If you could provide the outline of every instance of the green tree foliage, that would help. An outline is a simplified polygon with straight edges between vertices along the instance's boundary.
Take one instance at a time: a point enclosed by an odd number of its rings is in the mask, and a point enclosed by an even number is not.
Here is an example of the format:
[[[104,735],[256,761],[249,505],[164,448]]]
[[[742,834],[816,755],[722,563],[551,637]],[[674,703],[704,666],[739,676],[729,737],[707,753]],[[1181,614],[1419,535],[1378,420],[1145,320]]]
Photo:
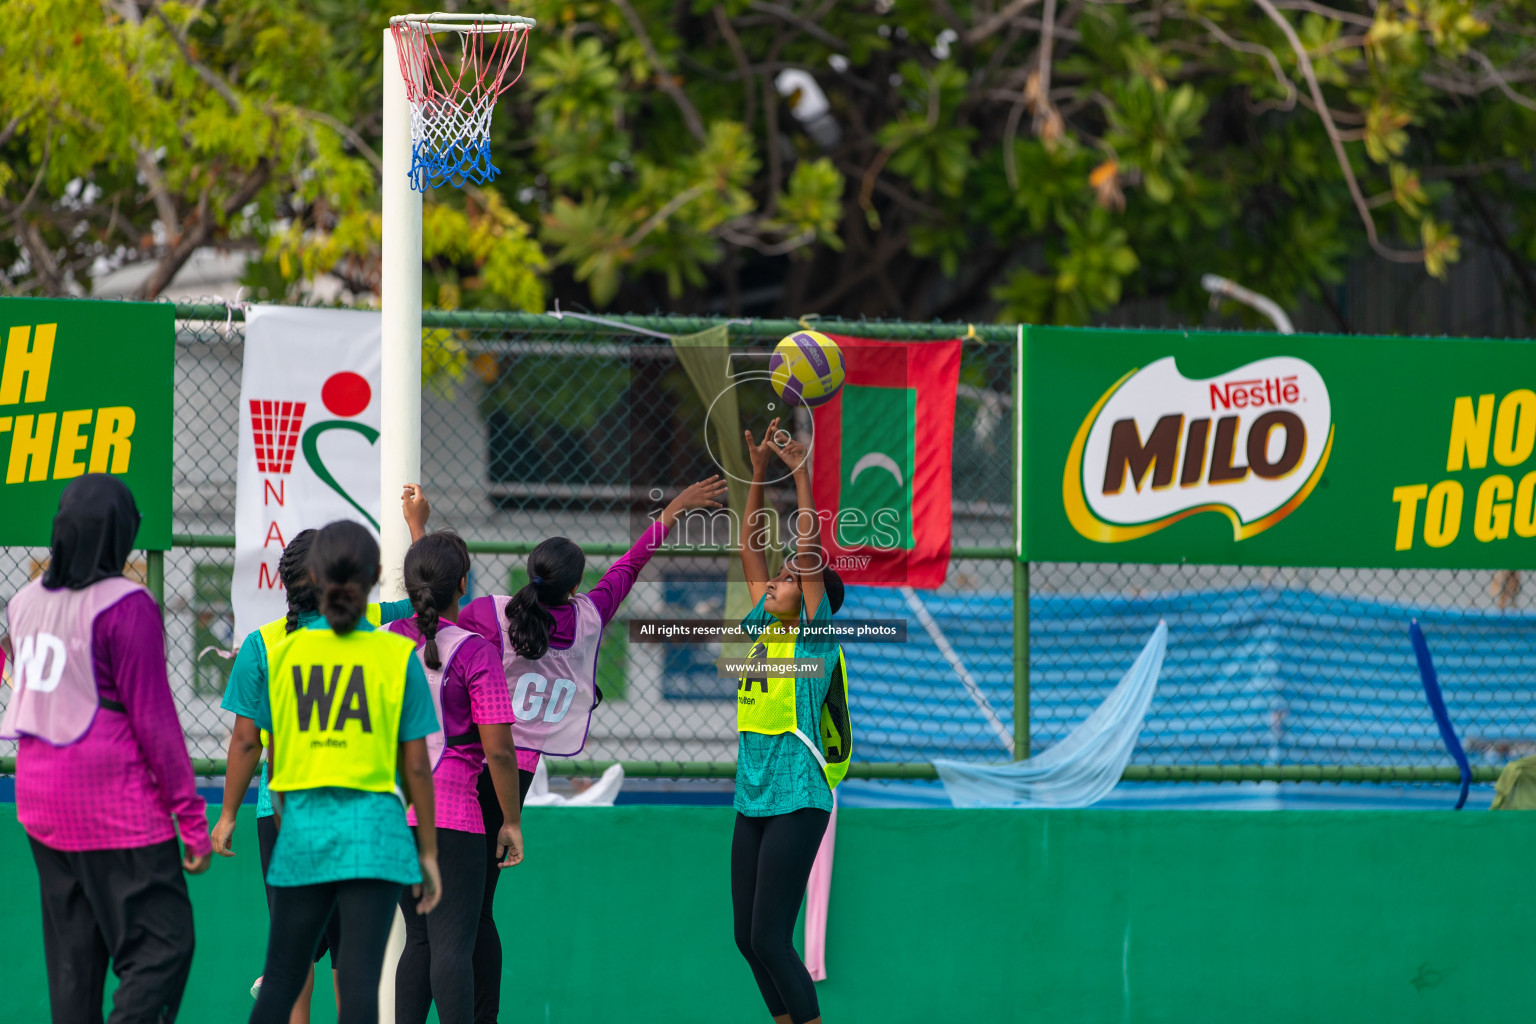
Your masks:
[[[530,0],[476,6],[538,18],[522,80],[504,96],[494,121],[493,155],[503,174],[492,186],[432,193],[424,213],[425,298],[433,304],[541,309],[550,291],[598,306],[898,315],[1081,322],[1135,294],[1203,305],[1200,274],[1218,271],[1283,302],[1327,298],[1351,258],[1415,264],[1430,286],[1459,257],[1464,236],[1496,253],[1536,309],[1536,209],[1528,154],[1536,141],[1536,48],[1530,43],[1532,0],[1388,0],[1332,6],[1312,0],[693,0]],[[306,280],[331,273],[362,296],[378,288],[380,33],[391,9],[372,0],[13,0],[0,6],[0,285],[13,292],[58,293],[86,287],[90,269],[153,259],[146,295],[156,294],[197,247],[215,245],[251,251],[250,283],[272,297],[296,294]]]

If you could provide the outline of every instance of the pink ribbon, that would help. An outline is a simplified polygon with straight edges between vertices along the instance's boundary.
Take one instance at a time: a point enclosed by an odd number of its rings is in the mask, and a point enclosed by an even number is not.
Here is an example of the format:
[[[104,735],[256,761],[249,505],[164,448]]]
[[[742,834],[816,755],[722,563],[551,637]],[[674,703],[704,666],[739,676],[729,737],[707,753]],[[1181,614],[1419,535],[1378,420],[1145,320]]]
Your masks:
[[[825,943],[827,916],[834,855],[836,817],[836,802],[834,793],[834,806],[809,877],[805,906],[804,961],[813,981],[825,980],[827,976],[825,961]]]

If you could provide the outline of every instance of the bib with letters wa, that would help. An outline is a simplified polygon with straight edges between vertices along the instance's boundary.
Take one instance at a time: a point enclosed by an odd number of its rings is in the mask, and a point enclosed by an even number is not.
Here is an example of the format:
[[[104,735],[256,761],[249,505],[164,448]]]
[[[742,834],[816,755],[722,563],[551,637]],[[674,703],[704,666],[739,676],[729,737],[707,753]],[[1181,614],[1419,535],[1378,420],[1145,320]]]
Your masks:
[[[269,789],[279,792],[326,787],[337,787],[376,792],[395,791],[398,739],[408,665],[416,650],[413,641],[389,632],[356,630],[344,636],[322,628],[296,631],[269,652],[268,681],[273,727]]]
[[[846,776],[851,759],[852,733],[849,713],[846,662],[840,644],[836,648],[837,659],[825,700],[820,709],[819,742],[815,741],[800,728],[796,704],[796,680],[792,677],[741,677],[738,683],[738,731],[773,735],[792,733],[810,750],[823,770],[830,788],[834,788]],[[760,636],[751,653],[750,658],[788,659],[796,657],[796,640],[771,625]]]
[[[261,626],[258,631],[261,637],[270,662],[270,654],[290,635],[287,626],[287,620],[286,616]],[[377,628],[381,625],[382,607],[376,603],[371,603],[366,606],[365,617],[370,624]],[[266,730],[260,730],[260,738],[264,749],[270,748],[271,736]]]

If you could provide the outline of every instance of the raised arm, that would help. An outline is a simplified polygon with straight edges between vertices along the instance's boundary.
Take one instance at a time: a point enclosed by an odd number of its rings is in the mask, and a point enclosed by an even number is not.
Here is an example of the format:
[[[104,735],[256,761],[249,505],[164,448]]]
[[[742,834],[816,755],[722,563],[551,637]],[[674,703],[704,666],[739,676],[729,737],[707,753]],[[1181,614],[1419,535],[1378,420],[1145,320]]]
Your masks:
[[[627,553],[615,562],[588,594],[598,611],[605,627],[613,617],[633,586],[640,572],[648,562],[683,512],[699,508],[718,509],[728,488],[720,476],[716,475],[685,488],[663,511],[658,521],[650,524]]]
[[[404,486],[402,497],[402,512],[409,529],[412,544],[426,534],[426,526],[430,516],[430,506],[423,490],[418,484],[409,483]]]
[[[792,568],[798,576],[806,617],[813,619],[825,593],[823,578],[825,559],[820,539],[819,520],[812,493],[807,446],[790,437],[775,449],[779,456],[792,471],[797,495],[797,511],[791,524],[796,540],[796,552],[793,558]]]
[[[764,508],[764,488],[768,466],[775,448],[772,441],[779,430],[779,418],[774,418],[768,425],[761,444],[754,442],[751,430],[746,431],[744,435],[753,471],[753,475],[740,528],[740,554],[745,578],[753,605],[763,597],[769,577],[768,566],[765,553],[766,541],[769,534]]]

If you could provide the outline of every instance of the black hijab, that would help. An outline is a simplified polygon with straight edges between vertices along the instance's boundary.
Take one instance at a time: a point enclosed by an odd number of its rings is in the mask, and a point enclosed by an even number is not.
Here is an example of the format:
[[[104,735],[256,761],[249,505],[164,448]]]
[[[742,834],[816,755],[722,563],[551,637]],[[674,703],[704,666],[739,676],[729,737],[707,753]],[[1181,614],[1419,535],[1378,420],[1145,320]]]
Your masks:
[[[79,590],[105,578],[121,576],[139,527],[141,517],[129,488],[119,478],[105,474],[87,474],[70,483],[62,492],[58,511],[53,521],[49,565],[43,576],[43,587],[54,590],[64,588]]]

